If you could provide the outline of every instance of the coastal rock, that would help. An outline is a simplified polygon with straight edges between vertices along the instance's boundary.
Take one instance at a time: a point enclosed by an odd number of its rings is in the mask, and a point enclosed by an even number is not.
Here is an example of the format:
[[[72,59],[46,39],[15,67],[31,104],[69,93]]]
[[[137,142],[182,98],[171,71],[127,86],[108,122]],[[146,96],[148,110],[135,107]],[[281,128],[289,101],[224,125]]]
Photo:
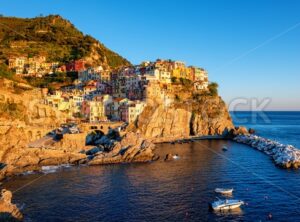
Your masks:
[[[178,139],[187,138],[191,136],[221,135],[233,128],[233,124],[225,104],[220,97],[204,97],[198,100],[192,100],[187,103],[183,102],[175,102],[166,104],[161,101],[151,100],[152,103],[148,103],[144,110],[135,123],[130,125],[129,126],[127,131],[133,131],[139,133],[144,137],[150,139],[154,142],[160,142],[173,141]]]
[[[173,160],[173,154],[169,153],[165,156],[164,162],[165,161],[169,161]]]
[[[90,133],[90,134],[86,136],[86,139],[85,144],[88,145],[97,145],[101,143],[105,143],[103,142],[108,141],[108,139],[105,135],[104,137],[104,133],[98,130],[96,130]]]
[[[255,134],[256,133],[254,129],[250,128],[249,128],[248,132],[250,133],[248,134]]]
[[[90,165],[107,164],[119,163],[140,162],[147,162],[156,160],[158,157],[153,151],[155,145],[149,141],[136,135],[135,133],[130,132],[125,135],[121,141],[116,143],[111,152],[106,153],[102,153],[94,157],[88,164]]]
[[[55,165],[68,164],[77,164],[87,158],[85,154],[74,152],[68,152],[61,150],[55,150],[39,148],[24,148],[21,150],[17,147],[9,149],[1,161],[7,165],[0,171],[0,179],[5,177],[10,176],[31,170],[39,170],[43,166]]]
[[[111,151],[115,145],[117,141],[120,141],[121,139],[121,138],[118,131],[111,129],[110,128],[108,132],[105,136],[104,133],[101,131],[97,130],[93,131],[86,136],[86,145],[92,145],[100,147],[100,146],[104,148],[104,151]]]
[[[300,163],[300,150],[290,145],[285,145],[278,142],[267,139],[254,135],[239,135],[234,138],[235,142],[246,144],[270,156],[273,160],[275,164],[283,168],[293,168],[297,169],[299,167]]]
[[[249,131],[246,127],[242,126],[238,126],[240,127],[235,127],[232,129],[231,130],[229,133],[229,137],[233,138],[239,135],[249,135],[250,133]]]
[[[4,189],[3,188],[1,192],[0,205],[0,220],[3,221],[20,221],[23,219],[23,215],[22,214],[15,204],[12,204],[11,199],[12,201],[12,193],[8,190]]]
[[[14,93],[14,85],[11,80],[0,80],[0,102],[4,107],[8,105],[14,108],[8,112],[2,112],[0,118],[1,125],[0,126],[0,163],[6,166],[0,168],[0,179],[25,172],[25,171],[38,170],[43,166],[48,165],[75,164],[87,158],[85,154],[79,153],[80,150],[89,148],[85,146],[85,135],[81,134],[66,134],[63,139],[54,145],[48,144],[47,149],[43,148],[29,148],[28,144],[41,138],[51,131],[52,131],[66,121],[67,115],[61,112],[56,109],[41,103],[43,100],[43,95],[40,89],[27,89],[22,91],[18,94]]]
[[[94,155],[100,152],[103,152],[104,150],[104,148],[97,147],[93,147],[92,149],[87,150],[85,154],[88,155]]]

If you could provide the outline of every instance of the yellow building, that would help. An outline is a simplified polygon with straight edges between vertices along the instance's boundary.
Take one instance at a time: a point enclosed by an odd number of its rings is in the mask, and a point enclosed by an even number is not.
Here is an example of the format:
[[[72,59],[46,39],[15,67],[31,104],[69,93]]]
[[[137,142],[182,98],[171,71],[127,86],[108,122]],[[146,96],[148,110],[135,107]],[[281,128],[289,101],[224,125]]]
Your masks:
[[[194,79],[195,75],[194,77],[194,71],[191,67],[187,67],[186,70],[186,78],[192,81],[194,81],[195,77]]]
[[[107,119],[105,113],[105,107],[102,101],[90,101],[90,122],[94,122],[106,120]]]
[[[111,103],[112,103],[112,97],[109,95],[104,95],[103,97],[98,100],[98,99],[94,101],[90,101],[90,122],[106,121],[107,119],[106,110],[106,106]]]
[[[178,79],[182,76],[180,74],[181,72],[179,68],[174,68],[176,69],[172,69],[171,73],[172,71],[172,77],[178,78]]]

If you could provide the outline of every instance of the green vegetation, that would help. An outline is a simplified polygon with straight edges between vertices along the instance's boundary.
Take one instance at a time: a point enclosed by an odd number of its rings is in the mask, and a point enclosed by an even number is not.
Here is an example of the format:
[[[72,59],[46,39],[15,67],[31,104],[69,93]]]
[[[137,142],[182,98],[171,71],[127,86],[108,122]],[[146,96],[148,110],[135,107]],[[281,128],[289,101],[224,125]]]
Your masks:
[[[61,73],[56,73],[49,75],[49,74],[44,76],[40,78],[32,77],[25,77],[25,78],[29,84],[35,87],[39,87],[41,88],[48,87],[50,91],[51,90],[52,90],[54,85],[57,84],[70,85],[77,77],[76,73],[65,73],[59,72]]]
[[[179,95],[175,94],[175,100],[176,102],[180,102],[181,100]]]
[[[204,98],[210,97],[214,97],[218,96],[218,84],[214,82],[210,83],[208,87],[208,91],[194,92],[193,92],[192,96],[193,100],[197,101],[201,101]]]
[[[16,94],[22,94],[25,90],[23,88],[19,87],[17,83],[15,82],[13,82],[13,92]]]
[[[25,109],[23,105],[11,102],[5,103],[0,102],[0,116],[3,117],[14,119],[19,119],[23,120],[25,118],[24,113],[24,111]]]
[[[181,78],[179,79],[181,84],[185,86],[190,86],[192,83],[192,81],[188,79],[184,78]]]
[[[119,55],[105,47],[104,45],[89,35],[85,35],[74,27],[70,22],[57,15],[51,15],[44,17],[38,17],[29,19],[25,19],[12,17],[0,17],[1,26],[0,27],[0,60],[5,61],[7,60],[9,56],[18,56],[23,55],[31,57],[38,55],[46,55],[49,61],[57,61],[63,63],[65,63],[75,59],[79,59],[88,56],[92,53],[98,58],[94,60],[92,65],[105,65],[113,68],[130,65],[128,61]]]
[[[171,81],[172,83],[176,83],[177,82],[177,78],[175,77],[171,77]]]
[[[8,69],[7,65],[3,64],[0,63],[0,77],[5,77],[3,78],[11,79],[11,81],[14,77],[14,73],[10,70]]]
[[[209,84],[208,88],[211,96],[217,96],[218,94],[218,89],[219,85],[217,83],[213,82]]]

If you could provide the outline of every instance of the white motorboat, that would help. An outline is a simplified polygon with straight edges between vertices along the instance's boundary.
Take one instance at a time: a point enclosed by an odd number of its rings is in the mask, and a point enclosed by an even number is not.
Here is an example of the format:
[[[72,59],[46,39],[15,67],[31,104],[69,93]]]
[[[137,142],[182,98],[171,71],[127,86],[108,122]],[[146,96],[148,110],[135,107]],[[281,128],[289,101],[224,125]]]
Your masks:
[[[178,154],[176,154],[172,156],[174,160],[176,160],[180,158]]]
[[[240,200],[227,200],[229,199],[222,200],[218,199],[218,200],[212,203],[211,204],[212,209],[215,211],[229,210],[233,209],[238,208],[242,205],[244,205],[244,202]]]
[[[222,150],[225,151],[227,151],[229,149],[225,146],[223,146]]]
[[[220,188],[216,188],[215,191],[216,193],[225,194],[225,195],[228,194],[226,195],[232,194],[233,190],[233,188],[229,189]]]

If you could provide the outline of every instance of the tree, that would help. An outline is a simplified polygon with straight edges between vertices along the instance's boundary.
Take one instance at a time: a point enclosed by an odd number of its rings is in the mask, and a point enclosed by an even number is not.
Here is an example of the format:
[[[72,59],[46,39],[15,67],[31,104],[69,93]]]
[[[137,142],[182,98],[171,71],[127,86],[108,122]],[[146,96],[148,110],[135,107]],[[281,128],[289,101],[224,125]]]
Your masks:
[[[171,77],[171,82],[174,83],[178,80],[177,79],[176,77]]]
[[[180,95],[175,94],[175,100],[176,102],[180,102],[181,100],[179,96]]]
[[[8,68],[6,64],[0,64],[0,77],[8,78],[9,79],[13,79],[14,77],[14,73],[10,70]]]
[[[208,86],[209,91],[211,96],[217,96],[218,94],[218,89],[219,85],[216,83],[215,82],[211,82]]]
[[[179,79],[181,84],[185,86],[189,86],[192,82],[191,80],[184,78],[180,77]]]

